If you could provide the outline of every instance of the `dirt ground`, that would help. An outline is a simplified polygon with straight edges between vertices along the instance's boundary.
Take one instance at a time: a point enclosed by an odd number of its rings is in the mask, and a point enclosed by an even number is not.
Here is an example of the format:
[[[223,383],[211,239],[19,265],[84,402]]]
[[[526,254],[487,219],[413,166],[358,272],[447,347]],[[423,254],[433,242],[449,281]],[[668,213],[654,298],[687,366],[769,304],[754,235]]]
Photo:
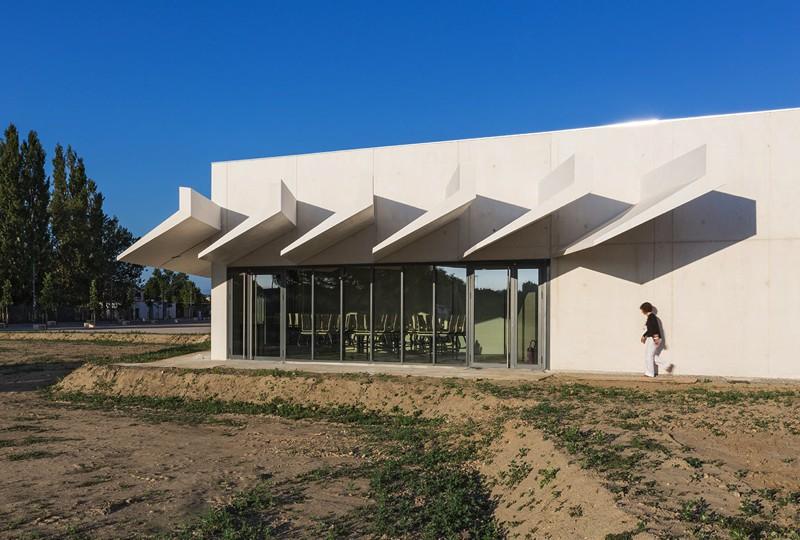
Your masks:
[[[109,361],[164,349],[168,345],[158,344],[83,340],[77,341],[19,340],[0,339],[0,392],[30,391],[52,383],[64,377],[89,359],[100,358]]]
[[[26,392],[0,394],[0,441],[3,476],[0,492],[0,538],[18,538],[28,534],[59,539],[70,533],[92,538],[118,538],[169,532],[175,524],[212,506],[229,501],[234,494],[250,487],[257,481],[268,480],[276,485],[283,500],[280,520],[288,525],[280,530],[288,537],[294,537],[292,526],[314,528],[315,518],[346,511],[363,502],[362,486],[350,485],[344,478],[319,485],[311,480],[296,482],[302,475],[326,466],[334,467],[359,463],[359,441],[342,426],[259,417],[199,424],[135,417],[111,411],[95,411],[68,407]]]
[[[270,503],[275,538],[347,538],[371,536],[352,521],[360,508],[370,508],[370,483],[358,470],[381,457],[359,426],[315,419],[299,420],[264,414],[197,413],[174,407],[172,399],[264,404],[293,403],[312,408],[353,407],[385,414],[407,413],[412,418],[443,419],[445,429],[482,442],[471,463],[485,479],[497,504],[495,514],[513,538],[800,538],[800,389],[797,385],[739,384],[703,381],[693,384],[648,383],[553,376],[533,383],[267,371],[188,370],[87,364],[71,373],[50,397],[30,390],[0,392],[0,458],[4,475],[0,490],[0,538],[39,534],[46,537],[105,538],[177,535],[176,530],[211,509],[223,507],[254,486],[267,481],[275,497]],[[131,406],[123,401],[133,395],[163,400]],[[91,395],[109,398],[101,403],[91,401]]]

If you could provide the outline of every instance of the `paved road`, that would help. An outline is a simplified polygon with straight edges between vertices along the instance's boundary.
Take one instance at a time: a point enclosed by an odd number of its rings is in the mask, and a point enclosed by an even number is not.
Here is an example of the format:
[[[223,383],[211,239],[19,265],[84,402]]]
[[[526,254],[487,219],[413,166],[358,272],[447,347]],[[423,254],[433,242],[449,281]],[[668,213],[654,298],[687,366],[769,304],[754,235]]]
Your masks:
[[[130,333],[132,332],[151,333],[178,334],[206,334],[210,333],[210,322],[192,322],[166,323],[155,324],[142,324],[120,325],[99,323],[94,329],[84,329],[81,323],[61,323],[54,327],[50,327],[47,331],[64,331]],[[27,332],[34,331],[31,323],[24,324],[12,324],[7,327],[0,329],[0,332]]]

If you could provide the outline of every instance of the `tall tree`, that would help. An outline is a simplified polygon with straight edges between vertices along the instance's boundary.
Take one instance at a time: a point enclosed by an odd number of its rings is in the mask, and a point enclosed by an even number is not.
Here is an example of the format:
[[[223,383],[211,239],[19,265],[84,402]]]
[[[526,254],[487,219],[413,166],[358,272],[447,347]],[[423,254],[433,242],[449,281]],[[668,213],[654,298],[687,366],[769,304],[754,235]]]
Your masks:
[[[4,323],[8,324],[10,320],[9,313],[9,309],[13,304],[12,285],[10,279],[5,279],[0,290],[0,315]]]
[[[23,278],[19,288],[19,293],[22,298],[30,298],[35,307],[36,298],[34,294],[37,288],[41,288],[41,277],[48,271],[51,246],[49,231],[49,221],[48,208],[50,196],[50,183],[45,172],[45,163],[46,155],[35,131],[30,131],[27,138],[21,145],[21,170],[20,175],[23,213],[26,217],[22,230],[23,248],[24,246],[21,273]]]
[[[52,173],[53,189],[49,205],[51,240],[53,244],[52,287],[60,291],[61,305],[69,305],[72,301],[68,286],[69,268],[65,263],[67,251],[67,239],[69,235],[70,222],[69,215],[69,194],[67,182],[67,173],[65,153],[62,145],[56,144],[52,164],[53,168]]]
[[[87,306],[91,316],[91,321],[95,324],[97,317],[97,312],[100,307],[100,303],[97,289],[96,280],[92,279],[90,283],[88,294],[88,301]]]
[[[3,140],[0,144],[0,262],[0,281],[8,280],[14,290],[18,289],[22,280],[21,271],[24,261],[24,248],[22,244],[22,231],[24,224],[24,217],[22,203],[24,199],[21,189],[20,175],[21,169],[21,162],[19,148],[19,136],[15,126],[11,123],[5,131]]]
[[[57,316],[57,313],[59,301],[59,292],[52,272],[49,272],[44,275],[41,291],[39,295],[39,302],[45,317],[45,321],[51,317]]]
[[[101,262],[102,290],[101,295],[104,302],[120,304],[124,303],[130,289],[138,288],[143,268],[129,263],[120,262],[116,260],[117,255],[132,245],[135,240],[130,231],[120,225],[117,217],[105,218],[103,225]]]

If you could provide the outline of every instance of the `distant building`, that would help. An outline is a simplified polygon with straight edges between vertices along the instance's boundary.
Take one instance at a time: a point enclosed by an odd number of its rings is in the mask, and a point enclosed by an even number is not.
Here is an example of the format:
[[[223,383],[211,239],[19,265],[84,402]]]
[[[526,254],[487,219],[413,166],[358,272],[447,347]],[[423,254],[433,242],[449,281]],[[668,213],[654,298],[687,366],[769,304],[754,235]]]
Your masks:
[[[668,358],[682,374],[800,378],[800,363],[796,362],[800,296],[800,216],[800,109],[633,123],[552,132],[212,163],[210,200],[187,188],[179,188],[179,210],[120,255],[120,260],[212,277],[212,358],[415,363],[563,370],[638,372],[642,367],[640,303],[653,302],[665,329]]]
[[[167,302],[146,302],[141,291],[134,292],[134,301],[133,310],[134,320],[146,322],[146,321],[175,319],[177,315],[177,307],[175,303]]]

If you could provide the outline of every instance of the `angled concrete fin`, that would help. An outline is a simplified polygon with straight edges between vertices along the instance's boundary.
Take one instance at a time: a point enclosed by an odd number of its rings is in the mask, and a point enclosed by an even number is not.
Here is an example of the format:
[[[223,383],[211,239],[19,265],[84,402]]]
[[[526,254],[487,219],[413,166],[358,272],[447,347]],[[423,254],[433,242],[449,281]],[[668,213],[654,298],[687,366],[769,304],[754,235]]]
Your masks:
[[[333,214],[286,247],[280,251],[281,256],[298,262],[306,259],[357,232],[375,221],[374,197],[370,197],[369,201],[354,207],[350,210],[337,212]]]
[[[373,256],[378,260],[408,245],[450,222],[458,218],[477,198],[475,189],[474,178],[461,178],[461,172],[459,168],[446,189],[447,198],[435,207],[420,216],[372,248]]]
[[[241,223],[226,233],[220,238],[198,254],[198,258],[210,261],[225,263],[237,259],[286,233],[296,226],[297,202],[294,196],[283,181],[270,184],[264,207],[259,213],[249,216]]]
[[[198,261],[196,255],[201,245],[220,232],[222,225],[222,213],[223,209],[210,200],[190,188],[182,187],[179,190],[179,210],[173,214],[141,238],[117,257],[117,260],[134,264],[164,268],[196,275],[210,276],[210,262]]]
[[[482,240],[467,250],[464,254],[465,258],[486,247],[546,217],[561,208],[575,201],[588,193],[588,189],[576,181],[576,169],[575,156],[573,155],[537,182],[538,201],[535,207]]]
[[[649,172],[642,177],[640,185],[640,201],[628,209],[564,249],[564,255],[596,246],[659,216],[671,211],[688,202],[714,190],[721,186],[723,182],[706,176],[707,151],[706,144],[680,156]]]

